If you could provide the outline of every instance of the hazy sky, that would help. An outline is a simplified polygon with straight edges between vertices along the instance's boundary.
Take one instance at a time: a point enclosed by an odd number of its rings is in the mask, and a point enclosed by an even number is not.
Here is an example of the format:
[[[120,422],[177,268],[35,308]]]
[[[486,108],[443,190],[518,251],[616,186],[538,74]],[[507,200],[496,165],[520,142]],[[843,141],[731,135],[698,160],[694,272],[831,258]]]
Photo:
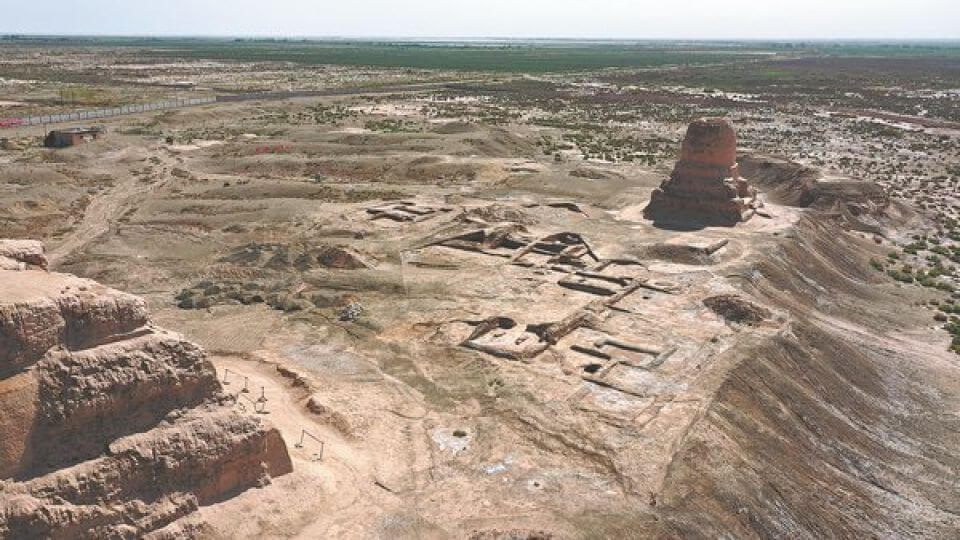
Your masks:
[[[0,0],[0,33],[168,35],[490,37],[680,38],[960,38],[960,0],[675,0],[230,0]]]

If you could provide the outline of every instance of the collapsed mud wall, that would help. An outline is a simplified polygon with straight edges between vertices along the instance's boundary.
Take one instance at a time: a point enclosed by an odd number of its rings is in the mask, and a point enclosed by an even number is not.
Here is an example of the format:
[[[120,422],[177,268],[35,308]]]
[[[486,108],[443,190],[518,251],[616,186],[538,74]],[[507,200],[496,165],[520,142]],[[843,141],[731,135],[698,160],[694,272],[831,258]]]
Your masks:
[[[36,372],[40,380],[38,391],[39,411],[32,438],[32,469],[46,470],[99,455],[105,442],[120,436],[150,428],[176,409],[197,406],[219,389],[214,370],[198,347],[170,334],[152,334],[112,346],[109,350],[90,349],[56,358],[45,359],[37,367]],[[124,418],[117,422],[118,414]]]
[[[193,415],[176,424],[118,440],[109,445],[109,455],[21,483],[9,486],[0,493],[7,502],[3,523],[13,538],[71,538],[134,537],[167,524],[195,510],[198,505],[208,504],[232,495],[235,491],[266,482],[269,476],[289,473],[291,466],[283,441],[275,430],[265,430],[256,420],[227,413],[216,413],[204,415]],[[138,527],[126,534],[132,516],[150,527]]]
[[[662,533],[688,538],[736,537],[741,538],[948,538],[960,531],[960,493],[956,478],[960,457],[952,450],[960,445],[960,420],[942,410],[955,407],[960,371],[953,360],[935,348],[918,350],[915,342],[890,336],[887,331],[911,322],[898,296],[870,285],[867,245],[858,246],[835,227],[807,218],[797,226],[797,238],[784,240],[783,249],[757,263],[745,288],[760,299],[790,309],[792,320],[789,329],[749,350],[727,377],[704,416],[695,424],[672,464],[660,499],[664,517]]]
[[[0,395],[0,403],[7,412],[4,424],[10,428],[0,443],[0,475],[21,478],[99,455],[106,443],[119,436],[150,428],[173,410],[197,405],[220,390],[213,369],[199,348],[176,335],[147,325],[146,306],[141,299],[69,275],[29,271],[3,271],[3,298],[0,302],[0,372],[5,378]]]
[[[0,370],[13,370],[29,366],[39,360],[48,350],[61,345],[76,348],[95,345],[145,326],[147,321],[146,305],[140,298],[113,291],[93,282],[64,276],[28,272],[30,273],[8,273],[7,286],[11,295],[0,307]],[[41,275],[47,276],[42,279],[35,278]]]
[[[200,348],[175,334],[150,325],[144,301],[74,276],[46,272],[36,250],[23,250],[21,243],[0,242],[0,251],[10,263],[0,273],[0,480],[0,538],[138,538],[166,526],[206,504],[268,481],[270,477],[289,473],[292,465],[279,432],[260,420],[230,412],[213,367]]]

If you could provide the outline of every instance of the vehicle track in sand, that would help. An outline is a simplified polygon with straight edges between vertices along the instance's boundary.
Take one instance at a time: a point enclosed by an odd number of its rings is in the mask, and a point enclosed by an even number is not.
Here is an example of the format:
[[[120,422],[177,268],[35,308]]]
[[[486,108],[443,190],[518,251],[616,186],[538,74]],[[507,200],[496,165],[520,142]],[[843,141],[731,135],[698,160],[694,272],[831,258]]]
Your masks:
[[[160,160],[155,166],[160,170],[160,175],[148,183],[131,174],[127,174],[115,185],[106,192],[93,198],[85,210],[81,222],[54,248],[47,255],[51,265],[56,265],[72,254],[81,250],[102,235],[110,231],[118,219],[129,209],[146,200],[155,189],[163,185],[170,177],[170,171],[176,164],[173,158],[161,152],[150,152]]]

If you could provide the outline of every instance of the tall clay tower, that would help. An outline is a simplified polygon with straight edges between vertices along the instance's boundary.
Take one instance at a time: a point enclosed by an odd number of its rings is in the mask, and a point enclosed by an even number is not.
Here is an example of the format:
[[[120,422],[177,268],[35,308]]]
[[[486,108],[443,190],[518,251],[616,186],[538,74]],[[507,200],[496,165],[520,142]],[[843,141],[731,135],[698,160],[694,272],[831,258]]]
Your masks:
[[[697,119],[690,124],[682,145],[680,157],[670,177],[652,192],[650,203],[644,210],[644,216],[658,222],[686,222],[704,225],[718,225],[731,226],[750,218],[760,204],[756,190],[748,185],[747,181],[739,177],[736,159],[736,135],[732,126],[727,120],[716,118]]]

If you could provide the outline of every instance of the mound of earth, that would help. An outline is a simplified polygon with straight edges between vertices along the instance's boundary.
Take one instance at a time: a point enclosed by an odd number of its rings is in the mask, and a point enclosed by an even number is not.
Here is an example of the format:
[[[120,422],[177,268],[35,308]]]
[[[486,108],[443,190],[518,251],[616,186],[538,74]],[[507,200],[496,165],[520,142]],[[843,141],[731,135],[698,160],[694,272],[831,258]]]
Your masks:
[[[318,264],[326,268],[341,269],[358,269],[371,268],[370,264],[362,259],[359,255],[348,248],[333,246],[321,246],[309,253],[308,256],[314,258]]]
[[[570,175],[579,178],[594,180],[603,180],[622,179],[624,176],[620,173],[615,171],[607,170],[595,167],[580,166],[570,172]]]
[[[673,263],[692,265],[708,265],[717,263],[715,255],[729,244],[727,239],[708,244],[700,245],[672,242],[665,242],[642,246],[630,253],[640,259],[652,259],[665,261]]]
[[[705,299],[703,302],[706,306],[729,322],[751,325],[759,323],[771,317],[771,312],[767,309],[757,305],[736,295],[720,295]]]
[[[0,242],[5,257],[33,268],[0,271],[0,410],[0,508],[0,538],[139,538],[185,528],[176,522],[203,506],[292,471],[284,441],[277,430],[258,419],[234,413],[231,409],[233,398],[222,391],[213,367],[200,348],[175,334],[150,325],[144,300],[71,275],[46,272],[42,247],[34,243]]]
[[[227,304],[241,304],[246,305],[266,302],[267,293],[263,285],[254,281],[234,281],[226,280],[220,282],[202,281],[191,287],[182,290],[176,295],[177,306],[183,309],[205,309],[214,305]]]
[[[302,272],[321,267],[347,270],[371,268],[371,264],[350,248],[341,246],[322,245],[310,246],[302,244],[297,245],[249,243],[236,249],[230,254],[221,258],[220,262],[236,264],[241,266],[256,267],[278,270],[296,269]]]
[[[458,121],[454,121],[452,122],[448,122],[440,123],[432,127],[431,131],[435,133],[448,135],[455,134],[471,133],[480,130],[476,125],[470,123]]]
[[[771,202],[784,205],[825,210],[833,209],[839,204],[845,205],[857,214],[884,208],[889,205],[890,199],[883,187],[877,184],[849,178],[827,178],[817,169],[793,162],[774,157],[755,154],[747,154],[740,157],[739,164],[741,173],[763,189],[765,197]]]
[[[261,283],[257,281],[223,280],[216,281],[204,280],[181,290],[175,297],[176,305],[181,309],[205,309],[220,305],[250,305],[264,303],[274,309],[286,312],[305,311],[316,308],[344,307],[350,304],[349,295],[338,295],[323,291],[303,283],[298,280]]]

